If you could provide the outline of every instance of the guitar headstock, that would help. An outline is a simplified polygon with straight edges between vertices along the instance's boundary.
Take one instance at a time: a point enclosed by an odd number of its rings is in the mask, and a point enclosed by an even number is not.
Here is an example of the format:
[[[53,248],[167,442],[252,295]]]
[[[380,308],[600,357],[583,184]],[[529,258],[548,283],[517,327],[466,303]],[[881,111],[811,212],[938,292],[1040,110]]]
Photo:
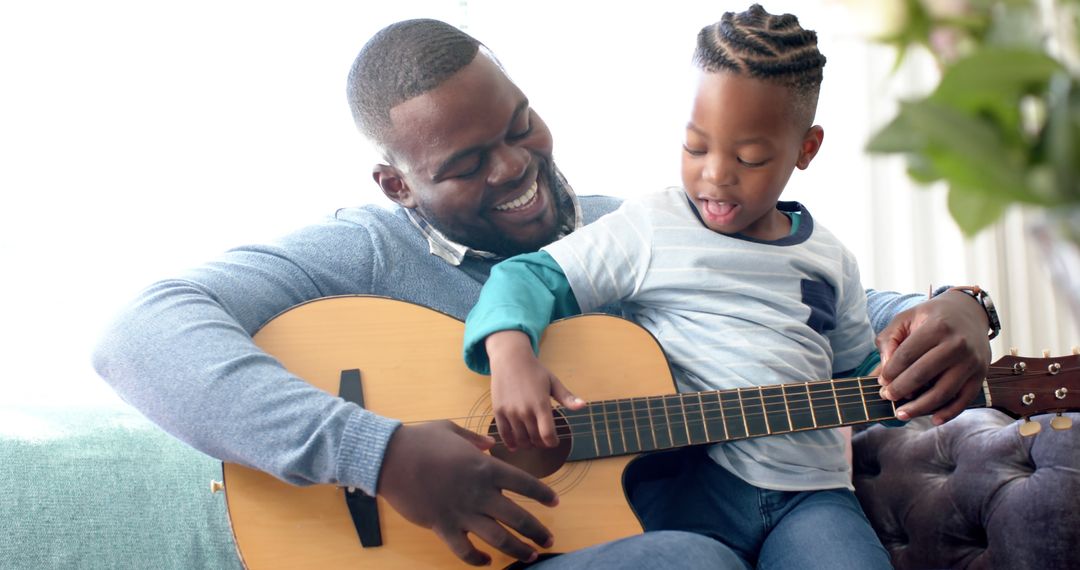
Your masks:
[[[1074,354],[1067,356],[1050,357],[1046,351],[1041,358],[1019,356],[1012,354],[1001,358],[991,364],[987,375],[986,404],[1015,418],[1028,418],[1036,414],[1055,413],[1060,415],[1050,423],[1056,429],[1068,429],[1072,423],[1070,418],[1060,416],[1062,412],[1080,411],[1080,356],[1074,348]],[[1027,422],[1020,427],[1022,435],[1032,435],[1039,431],[1039,423]]]

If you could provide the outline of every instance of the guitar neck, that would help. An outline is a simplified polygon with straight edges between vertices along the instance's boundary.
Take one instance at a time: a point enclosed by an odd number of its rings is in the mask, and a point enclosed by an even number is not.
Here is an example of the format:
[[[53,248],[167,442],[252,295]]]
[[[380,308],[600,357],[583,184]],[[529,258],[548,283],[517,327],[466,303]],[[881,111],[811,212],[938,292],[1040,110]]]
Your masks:
[[[562,437],[572,437],[573,445],[568,460],[574,461],[797,432],[831,428],[895,419],[896,403],[880,397],[877,377],[851,378],[638,398],[617,399],[592,402],[580,410],[559,409],[566,421],[559,428]],[[985,396],[981,393],[968,407],[986,407]]]

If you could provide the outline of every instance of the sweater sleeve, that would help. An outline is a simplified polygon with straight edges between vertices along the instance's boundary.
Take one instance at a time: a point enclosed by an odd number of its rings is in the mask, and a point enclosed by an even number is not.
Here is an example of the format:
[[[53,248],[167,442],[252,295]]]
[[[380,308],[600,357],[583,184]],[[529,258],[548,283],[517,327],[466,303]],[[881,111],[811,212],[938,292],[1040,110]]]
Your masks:
[[[221,460],[254,467],[293,484],[327,483],[354,486],[374,495],[386,445],[399,422],[377,415],[319,389],[290,373],[278,361],[255,345],[251,335],[271,317],[301,302],[329,295],[363,292],[370,287],[370,276],[379,262],[364,228],[335,220],[296,233],[275,245],[238,248],[175,279],[164,280],[146,289],[104,332],[93,355],[95,370],[122,398],[169,433],[202,452]]]
[[[481,374],[490,374],[490,367],[484,341],[489,335],[502,330],[520,330],[528,335],[535,353],[539,353],[539,340],[545,328],[554,320],[580,313],[579,306],[563,271],[548,253],[541,251],[513,257],[496,265],[481,292],[479,300],[467,316],[464,340],[464,359],[469,368]]]

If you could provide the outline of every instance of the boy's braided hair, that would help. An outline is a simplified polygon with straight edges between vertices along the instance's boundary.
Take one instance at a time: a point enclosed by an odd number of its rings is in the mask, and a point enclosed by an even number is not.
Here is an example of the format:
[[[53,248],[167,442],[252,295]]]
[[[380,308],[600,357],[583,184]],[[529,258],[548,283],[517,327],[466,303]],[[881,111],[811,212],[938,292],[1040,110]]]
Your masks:
[[[792,89],[795,95],[797,117],[812,124],[826,59],[817,49],[817,33],[803,29],[795,16],[790,14],[774,15],[767,12],[758,4],[754,4],[747,11],[740,13],[726,12],[720,21],[705,27],[699,33],[693,63],[706,72],[728,72],[782,84]]]

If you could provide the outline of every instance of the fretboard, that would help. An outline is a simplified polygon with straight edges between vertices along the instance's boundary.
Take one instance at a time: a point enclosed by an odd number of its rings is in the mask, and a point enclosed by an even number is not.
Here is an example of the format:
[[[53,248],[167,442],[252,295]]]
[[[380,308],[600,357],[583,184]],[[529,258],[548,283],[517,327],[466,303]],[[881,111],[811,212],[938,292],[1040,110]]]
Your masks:
[[[569,431],[574,443],[568,461],[581,460],[804,431],[839,427],[895,418],[896,403],[880,397],[877,376],[841,379],[638,398],[632,398],[592,402],[580,411],[560,409],[567,421],[560,431]]]

